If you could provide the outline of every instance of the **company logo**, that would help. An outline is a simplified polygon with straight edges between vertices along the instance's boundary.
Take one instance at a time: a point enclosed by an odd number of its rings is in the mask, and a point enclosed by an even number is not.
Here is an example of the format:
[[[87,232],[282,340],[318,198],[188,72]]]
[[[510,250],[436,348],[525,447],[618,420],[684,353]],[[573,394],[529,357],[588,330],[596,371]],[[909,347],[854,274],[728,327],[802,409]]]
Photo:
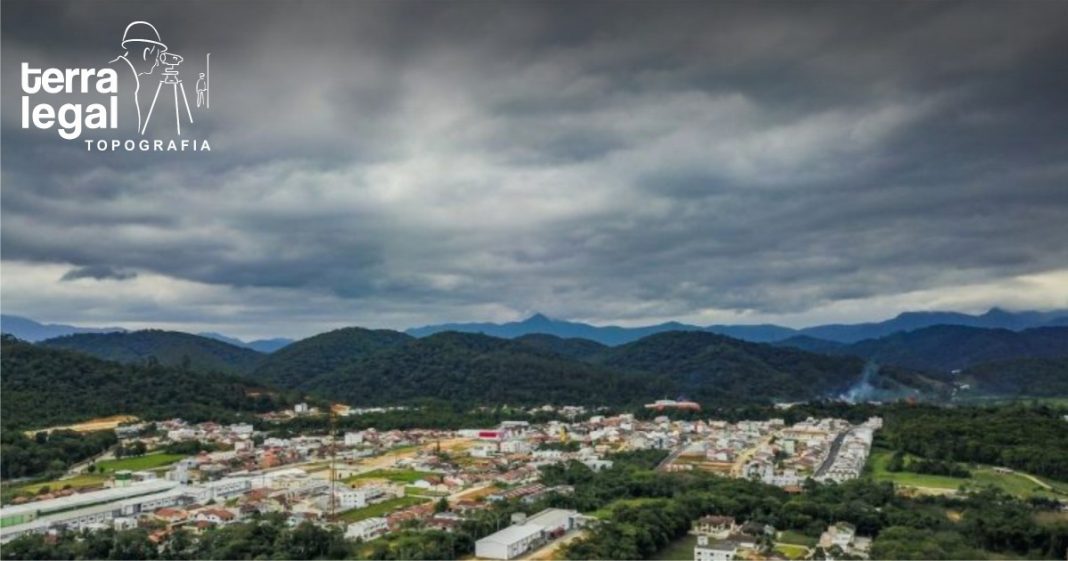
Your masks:
[[[211,53],[204,53],[203,68],[190,70],[185,57],[171,51],[154,25],[146,21],[134,21],[127,25],[121,37],[119,54],[103,68],[38,68],[24,61],[21,66],[22,106],[22,128],[56,129],[61,139],[78,141],[85,131],[112,131],[107,138],[81,139],[88,151],[211,151],[208,139],[190,138],[195,126],[195,116],[211,108]],[[114,136],[121,128],[125,130],[134,129],[137,137],[119,138]],[[193,103],[187,91],[187,83],[193,95]],[[63,103],[52,101],[61,96]],[[85,96],[87,103],[77,101]]]

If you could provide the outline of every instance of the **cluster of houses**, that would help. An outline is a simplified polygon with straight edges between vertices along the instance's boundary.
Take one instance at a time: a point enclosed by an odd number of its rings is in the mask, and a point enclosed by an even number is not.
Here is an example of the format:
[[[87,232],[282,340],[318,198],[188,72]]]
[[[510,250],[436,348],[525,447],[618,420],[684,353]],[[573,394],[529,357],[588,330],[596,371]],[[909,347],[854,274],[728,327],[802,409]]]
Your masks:
[[[739,525],[732,516],[711,515],[700,518],[693,523],[691,533],[696,535],[697,541],[693,551],[694,561],[733,561],[743,559],[786,559],[784,555],[774,549],[778,534],[772,526],[751,522]],[[821,535],[816,547],[804,547],[804,558],[832,560],[840,558],[868,559],[872,538],[857,536],[855,527],[845,522],[839,522],[829,526]]]
[[[144,424],[117,428],[123,439],[137,439],[152,450],[183,442],[212,443],[211,450],[190,455],[168,466],[144,471],[119,473],[103,488],[4,507],[1,542],[28,532],[43,533],[70,529],[143,526],[159,539],[181,527],[200,532],[206,528],[238,522],[256,514],[280,513],[293,525],[303,522],[338,525],[339,514],[391,500],[396,508],[374,517],[353,516],[344,533],[349,539],[368,541],[412,524],[449,531],[473,513],[502,501],[518,500],[530,505],[547,496],[573,494],[572,486],[546,486],[539,481],[541,467],[576,461],[595,471],[612,468],[611,453],[628,450],[661,449],[674,451],[666,469],[718,469],[738,477],[753,477],[784,486],[800,484],[802,476],[849,477],[863,466],[878,419],[856,426],[837,419],[811,419],[789,427],[780,419],[731,423],[715,421],[675,421],[662,416],[646,421],[629,414],[584,416],[585,408],[553,408],[560,418],[547,422],[506,421],[493,428],[460,430],[348,431],[336,436],[305,435],[288,438],[271,437],[248,424],[189,423],[180,419],[157,422],[154,431]],[[477,544],[479,557],[511,560],[583,526],[587,519],[576,512],[552,509],[520,519]],[[732,520],[710,518],[701,522],[695,560],[732,559],[769,529],[735,525]],[[317,414],[302,403],[285,415]],[[448,502],[448,509],[434,508],[442,497]]]
[[[829,418],[809,419],[789,426],[781,419],[731,423],[724,421],[696,421],[683,428],[679,449],[665,469],[672,470],[702,469],[734,477],[753,479],[798,492],[806,478],[841,481],[859,477],[870,452],[874,431],[881,427],[882,419],[872,418],[857,427],[844,420]]]
[[[746,558],[748,552],[755,552],[763,543],[770,543],[776,533],[772,526],[751,522],[740,524],[731,516],[710,515],[693,522],[692,533],[697,534],[697,543],[694,549],[694,561],[733,561],[741,555]]]
[[[842,433],[833,454],[815,475],[816,481],[832,481],[841,482],[859,477],[867,463],[874,437],[874,432],[882,427],[882,418],[875,417],[858,426],[852,427]]]

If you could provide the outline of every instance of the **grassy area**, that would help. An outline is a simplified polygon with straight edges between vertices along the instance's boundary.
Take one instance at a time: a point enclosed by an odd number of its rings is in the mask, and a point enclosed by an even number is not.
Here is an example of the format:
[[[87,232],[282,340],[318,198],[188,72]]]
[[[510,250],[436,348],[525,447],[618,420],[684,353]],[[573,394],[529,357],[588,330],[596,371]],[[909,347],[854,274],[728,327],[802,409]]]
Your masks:
[[[1052,511],[1043,511],[1035,514],[1034,518],[1039,524],[1046,525],[1051,525],[1063,523],[1068,523],[1068,512]]]
[[[160,452],[138,456],[97,462],[96,465],[98,472],[113,472],[121,470],[129,470],[133,471],[148,470],[169,465],[176,462],[185,456],[178,454],[169,454]]]
[[[1026,498],[1033,496],[1055,497],[1062,498],[1068,495],[1068,484],[1042,479],[1053,488],[1045,489],[1026,476],[1019,473],[1000,473],[988,466],[968,467],[972,474],[971,478],[961,478],[905,472],[890,472],[885,469],[892,454],[890,450],[873,450],[869,462],[870,472],[869,476],[879,481],[891,481],[900,486],[950,490],[956,490],[962,488],[997,487],[1017,497]]]
[[[414,470],[397,470],[380,469],[346,478],[344,481],[348,483],[363,479],[384,479],[395,482],[409,484],[419,480],[438,475],[433,473]]]
[[[614,510],[620,506],[627,505],[639,505],[644,503],[659,500],[652,498],[635,498],[633,499],[623,499],[617,500],[591,513],[590,516],[601,519],[607,519],[611,517]]]
[[[692,560],[694,557],[694,548],[697,542],[697,535],[687,534],[681,538],[677,539],[670,543],[652,557],[652,559],[657,560],[673,561]]]
[[[1012,397],[998,396],[965,396],[958,399],[959,402],[976,405],[1001,405],[1010,404],[1041,405],[1064,408],[1068,407],[1068,398],[1064,397],[1019,396]]]
[[[391,499],[365,507],[346,511],[339,514],[339,518],[344,521],[349,523],[375,517],[383,516],[393,511],[410,506],[427,502],[429,500],[425,498],[407,496]]]
[[[775,544],[774,551],[789,559],[804,559],[808,552],[808,548],[801,546],[786,544]]]
[[[28,484],[15,487],[10,489],[12,496],[23,494],[35,495],[43,488],[47,486],[51,491],[58,491],[68,486],[73,489],[77,489],[90,488],[100,486],[109,478],[105,475],[99,474],[86,474],[67,479],[47,481]]]
[[[408,496],[419,496],[437,498],[447,496],[448,492],[443,492],[424,489],[412,486],[405,486],[405,494]]]
[[[818,539],[792,530],[787,530],[779,533],[776,541],[785,544],[813,547],[817,544]]]

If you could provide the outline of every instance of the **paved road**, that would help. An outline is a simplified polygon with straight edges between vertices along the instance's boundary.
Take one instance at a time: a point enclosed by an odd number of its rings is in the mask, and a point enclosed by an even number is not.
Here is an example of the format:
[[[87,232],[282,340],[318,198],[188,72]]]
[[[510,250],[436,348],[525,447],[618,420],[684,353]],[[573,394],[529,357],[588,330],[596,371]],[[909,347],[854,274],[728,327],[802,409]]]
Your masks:
[[[657,466],[656,470],[661,471],[666,470],[667,466],[674,462],[687,448],[688,444],[683,443],[667,457]]]
[[[89,466],[99,461],[114,459],[114,449],[109,449],[102,453],[73,465],[68,469],[67,473],[59,479],[69,479],[77,476],[85,472]]]
[[[817,478],[825,474],[825,473],[834,463],[836,459],[842,443],[846,435],[850,431],[843,431],[838,434],[832,443],[831,448],[826,459],[816,471],[813,478]]]

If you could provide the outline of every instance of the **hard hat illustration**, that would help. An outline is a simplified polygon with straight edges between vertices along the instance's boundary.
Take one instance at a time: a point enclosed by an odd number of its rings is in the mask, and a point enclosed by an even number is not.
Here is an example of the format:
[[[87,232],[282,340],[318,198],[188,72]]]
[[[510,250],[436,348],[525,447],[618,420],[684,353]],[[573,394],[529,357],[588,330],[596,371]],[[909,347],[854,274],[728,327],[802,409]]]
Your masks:
[[[128,44],[137,42],[154,44],[166,50],[167,46],[161,42],[160,36],[157,30],[151,23],[144,21],[133,21],[126,27],[121,44],[123,48],[128,48]]]

